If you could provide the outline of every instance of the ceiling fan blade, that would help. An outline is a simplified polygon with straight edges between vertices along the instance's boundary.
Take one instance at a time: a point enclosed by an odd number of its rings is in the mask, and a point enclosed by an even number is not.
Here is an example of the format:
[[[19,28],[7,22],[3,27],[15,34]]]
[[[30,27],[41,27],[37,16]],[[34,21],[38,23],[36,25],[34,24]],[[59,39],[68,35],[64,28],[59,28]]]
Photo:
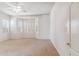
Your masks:
[[[11,2],[5,2],[5,4],[7,4],[9,6],[14,8],[15,7],[17,6],[12,5]]]

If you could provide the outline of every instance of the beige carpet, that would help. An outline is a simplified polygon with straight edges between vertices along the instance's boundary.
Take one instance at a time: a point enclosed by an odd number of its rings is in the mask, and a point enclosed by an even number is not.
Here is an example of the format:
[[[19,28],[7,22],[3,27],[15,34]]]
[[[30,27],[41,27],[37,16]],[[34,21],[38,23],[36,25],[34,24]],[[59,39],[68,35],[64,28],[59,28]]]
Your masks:
[[[20,39],[16,40],[9,40],[1,42],[0,43],[0,56],[58,56],[58,54],[56,50],[52,44],[49,40],[43,40],[39,39],[41,40],[37,39]]]

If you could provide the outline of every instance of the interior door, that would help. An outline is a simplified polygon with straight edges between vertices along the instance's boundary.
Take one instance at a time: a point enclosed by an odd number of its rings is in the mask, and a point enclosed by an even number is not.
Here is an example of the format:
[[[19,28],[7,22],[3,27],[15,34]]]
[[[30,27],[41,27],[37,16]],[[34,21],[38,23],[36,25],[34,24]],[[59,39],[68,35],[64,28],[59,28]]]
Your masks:
[[[71,7],[71,55],[79,55],[79,3],[73,3]]]

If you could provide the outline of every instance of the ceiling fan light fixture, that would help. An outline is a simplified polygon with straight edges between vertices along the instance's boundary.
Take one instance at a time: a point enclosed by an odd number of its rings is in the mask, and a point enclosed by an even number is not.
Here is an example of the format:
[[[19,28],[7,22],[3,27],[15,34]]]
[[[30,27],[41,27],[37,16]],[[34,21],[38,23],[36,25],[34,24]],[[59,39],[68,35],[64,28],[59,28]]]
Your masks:
[[[11,9],[13,10],[13,11],[17,13],[17,12],[21,12],[22,10],[21,6],[17,6]]]

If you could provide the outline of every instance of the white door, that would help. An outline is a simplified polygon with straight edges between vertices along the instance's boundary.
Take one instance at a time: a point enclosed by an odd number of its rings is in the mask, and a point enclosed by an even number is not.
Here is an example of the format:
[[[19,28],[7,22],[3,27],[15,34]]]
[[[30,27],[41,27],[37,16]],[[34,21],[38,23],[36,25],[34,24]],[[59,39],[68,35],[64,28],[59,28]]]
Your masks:
[[[71,7],[71,55],[79,55],[79,3],[73,3]]]

